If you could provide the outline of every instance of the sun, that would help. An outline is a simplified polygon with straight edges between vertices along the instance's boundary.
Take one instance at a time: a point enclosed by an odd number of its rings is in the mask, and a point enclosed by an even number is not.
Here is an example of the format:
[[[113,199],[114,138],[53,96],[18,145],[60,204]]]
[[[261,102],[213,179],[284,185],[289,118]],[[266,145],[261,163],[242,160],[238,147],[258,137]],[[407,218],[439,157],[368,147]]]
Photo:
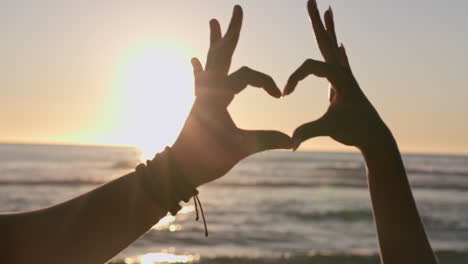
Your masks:
[[[119,108],[116,112],[119,125],[115,130],[114,142],[118,144],[133,145],[138,147],[143,151],[142,159],[151,159],[155,153],[162,151],[165,146],[169,146],[174,142],[182,127],[194,99],[193,84],[193,72],[190,65],[190,58],[186,49],[180,46],[174,41],[156,39],[154,40],[146,40],[129,50],[121,60],[115,73],[114,87],[120,92]]]

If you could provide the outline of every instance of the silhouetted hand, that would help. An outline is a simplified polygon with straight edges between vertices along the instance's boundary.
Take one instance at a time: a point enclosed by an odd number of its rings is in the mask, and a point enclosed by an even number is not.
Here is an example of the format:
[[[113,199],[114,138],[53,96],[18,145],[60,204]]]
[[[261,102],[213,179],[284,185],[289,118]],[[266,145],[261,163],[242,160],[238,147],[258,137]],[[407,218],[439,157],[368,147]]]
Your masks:
[[[227,109],[236,94],[240,92],[249,85],[262,88],[271,95],[277,98],[281,97],[281,92],[271,77],[262,73],[243,67],[228,76],[232,57],[238,41],[242,24],[243,14],[241,6],[235,6],[230,24],[226,34],[222,36],[221,29],[218,21],[214,19],[210,21],[210,46],[204,70],[198,58],[192,58],[195,79],[195,89],[196,99],[180,135],[172,148],[177,162],[182,168],[184,174],[191,179],[193,184],[197,186],[220,177],[230,170],[240,160],[252,154],[271,149],[292,148],[292,141],[290,137],[278,131],[250,131],[239,129],[234,123]]]
[[[302,142],[310,138],[320,136],[329,136],[342,144],[355,146],[361,149],[374,142],[380,138],[386,130],[383,122],[377,112],[361,90],[351,70],[345,49],[343,45],[338,46],[337,38],[335,33],[333,15],[331,8],[326,11],[324,16],[325,26],[323,24],[315,0],[308,0],[308,10],[317,42],[325,62],[308,59],[290,76],[283,93],[285,95],[292,93],[299,82],[311,74],[327,78],[330,83],[330,91],[329,96],[330,104],[325,114],[317,120],[302,125],[296,129],[293,135],[294,149],[297,149]]]

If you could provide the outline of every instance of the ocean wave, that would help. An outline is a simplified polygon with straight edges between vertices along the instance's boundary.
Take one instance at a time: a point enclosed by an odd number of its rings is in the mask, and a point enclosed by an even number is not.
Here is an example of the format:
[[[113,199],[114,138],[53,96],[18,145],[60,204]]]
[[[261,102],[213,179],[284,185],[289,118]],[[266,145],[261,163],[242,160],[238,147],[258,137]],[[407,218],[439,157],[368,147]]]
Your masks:
[[[285,212],[288,216],[296,218],[302,221],[307,221],[312,220],[316,221],[327,220],[334,220],[332,219],[349,222],[367,220],[372,221],[372,212],[369,210],[343,210],[341,211],[337,211],[315,212],[299,212],[295,211]]]
[[[367,182],[364,176],[361,181],[357,180],[345,180],[341,179],[341,182],[331,180],[327,181],[308,182],[298,181],[257,181],[235,182],[220,181],[218,182],[210,183],[210,185],[216,185],[228,187],[235,187],[258,188],[287,188],[291,187],[296,188],[321,188],[325,187],[346,188],[368,188]],[[458,183],[446,183],[436,182],[430,183],[424,182],[426,183],[411,183],[411,188],[422,189],[451,190],[455,190],[464,191],[468,190],[468,185],[462,185]]]
[[[132,169],[136,167],[138,163],[138,161],[132,160],[121,160],[112,164],[111,168],[114,169]]]
[[[311,252],[304,254],[291,254],[287,253],[279,254],[270,254],[263,256],[247,257],[249,256],[239,256],[225,257],[221,256],[212,258],[197,258],[193,263],[206,264],[231,264],[235,263],[240,264],[274,264],[293,263],[297,264],[314,263],[340,264],[344,263],[355,264],[371,264],[379,263],[380,259],[378,255],[369,251],[357,251],[352,253],[315,252]],[[468,263],[468,251],[464,250],[440,250],[435,252],[438,259],[441,263],[451,264]],[[112,261],[111,264],[134,264],[139,263],[130,259],[129,261],[121,260]],[[183,262],[174,261],[169,263],[188,263],[184,260]]]
[[[338,187],[349,187],[360,188],[367,187],[365,179],[362,183],[358,182],[347,183],[327,182],[314,182],[292,181],[251,181],[233,182],[221,181],[212,183],[209,185],[221,185],[227,187],[260,187],[277,188],[296,187],[309,188],[329,186]]]
[[[90,185],[104,184],[107,181],[97,180],[89,180],[83,179],[85,180],[0,180],[0,186],[3,185],[16,185],[37,186],[53,186],[57,185],[64,186],[69,186]]]
[[[438,168],[434,168],[430,167],[426,168],[412,168],[407,166],[406,172],[409,174],[431,175],[452,176],[468,176],[468,170],[463,169],[443,168],[444,169]],[[340,172],[361,173],[365,172],[366,168],[364,165],[360,166],[333,165],[332,165],[325,166],[321,166],[316,169],[319,170],[331,170]]]
[[[325,166],[321,166],[317,167],[317,170],[331,170],[341,172],[365,172],[366,169],[365,166],[353,166],[335,165],[327,165]]]
[[[343,182],[331,181],[306,182],[300,181],[262,181],[240,182],[231,182],[221,181],[210,183],[209,186],[217,186],[239,188],[237,187],[252,188],[322,188],[326,187],[341,188],[368,188],[365,178],[361,181],[357,180],[343,180]],[[105,180],[83,179],[63,180],[52,180],[48,179],[42,180],[11,180],[8,179],[4,180],[0,180],[0,186],[12,185],[29,186],[70,186],[93,185],[98,185],[108,182]],[[468,186],[464,185],[435,182],[433,183],[412,183],[410,187],[417,189],[453,190],[464,191],[468,191]]]
[[[411,168],[406,170],[408,174],[423,174],[432,175],[453,176],[468,176],[468,172],[467,170],[459,169],[449,169],[451,168],[443,169],[423,168]]]

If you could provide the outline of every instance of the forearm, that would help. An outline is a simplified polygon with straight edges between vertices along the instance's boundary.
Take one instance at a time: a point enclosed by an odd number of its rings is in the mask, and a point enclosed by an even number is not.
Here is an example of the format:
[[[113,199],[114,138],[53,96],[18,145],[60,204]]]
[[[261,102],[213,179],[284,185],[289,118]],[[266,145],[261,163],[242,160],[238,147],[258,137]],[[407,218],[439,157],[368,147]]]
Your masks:
[[[405,170],[397,145],[390,131],[384,126],[382,136],[378,138],[372,143],[361,149],[367,165],[369,186],[381,253],[382,262],[386,264],[399,263],[437,263],[428,240],[413,197]]]
[[[131,173],[66,202],[41,210],[10,215],[3,215],[0,219],[2,230],[11,234],[0,239],[5,244],[8,255],[2,263],[103,263],[107,261],[143,234],[161,218],[166,215],[166,211],[158,206],[142,189],[141,179],[135,173]]]

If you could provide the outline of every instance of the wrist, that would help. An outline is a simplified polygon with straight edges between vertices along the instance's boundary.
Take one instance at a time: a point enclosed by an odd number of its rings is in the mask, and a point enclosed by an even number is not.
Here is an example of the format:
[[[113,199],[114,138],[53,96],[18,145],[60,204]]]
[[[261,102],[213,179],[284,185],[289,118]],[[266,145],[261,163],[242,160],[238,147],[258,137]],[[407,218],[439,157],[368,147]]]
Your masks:
[[[189,148],[184,147],[181,143],[176,141],[176,142],[171,148],[172,157],[174,162],[174,166],[177,166],[177,170],[181,173],[188,182],[190,184],[197,188],[203,183],[199,179],[196,174],[196,165],[194,161],[195,159],[192,152]]]
[[[196,187],[181,173],[175,160],[171,148],[167,147],[164,151],[155,155],[155,157],[151,160],[147,160],[146,164],[142,163],[137,166],[135,170],[137,176],[139,176],[141,185],[146,192],[151,196],[154,201],[173,215],[175,215],[181,208],[180,201],[188,202],[190,198],[198,194]]]
[[[404,170],[404,166],[401,157],[398,146],[390,130],[385,126],[385,129],[379,133],[377,133],[370,138],[367,143],[359,148],[363,156],[367,166],[369,173],[376,170],[380,170],[384,167],[387,172],[394,171],[392,172]]]
[[[377,151],[388,148],[395,144],[394,138],[390,130],[380,118],[378,121],[373,123],[369,128],[364,140],[362,140],[361,144],[357,147],[363,154]]]

